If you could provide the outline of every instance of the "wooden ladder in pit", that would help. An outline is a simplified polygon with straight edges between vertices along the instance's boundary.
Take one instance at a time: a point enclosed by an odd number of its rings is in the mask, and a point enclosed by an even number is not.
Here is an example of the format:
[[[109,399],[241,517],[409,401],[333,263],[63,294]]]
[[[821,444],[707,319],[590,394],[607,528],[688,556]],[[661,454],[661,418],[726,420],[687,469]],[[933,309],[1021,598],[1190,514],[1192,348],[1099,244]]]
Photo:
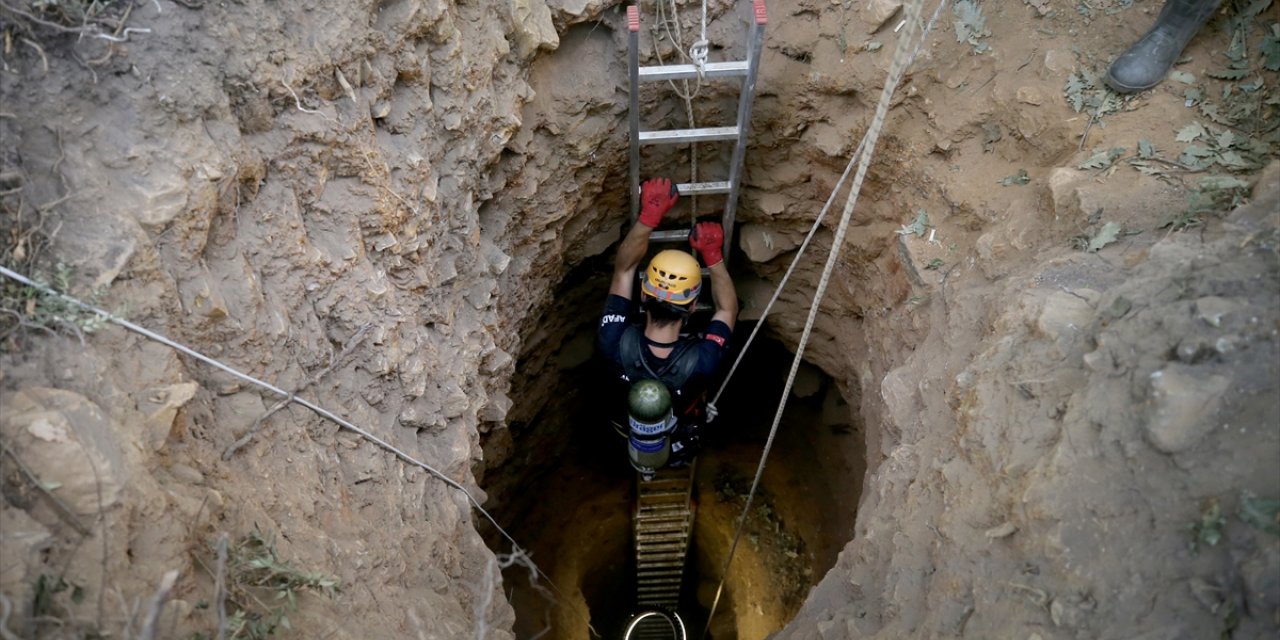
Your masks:
[[[695,464],[675,469],[661,469],[649,481],[637,474],[637,503],[633,518],[637,584],[637,603],[640,610],[662,610],[674,612],[678,606],[686,561],[695,515],[692,493]],[[667,620],[659,618],[641,621],[628,638],[638,640],[682,640]]]
[[[637,219],[640,208],[640,146],[656,144],[690,144],[709,141],[735,141],[727,180],[677,184],[681,195],[703,195],[726,194],[727,198],[723,211],[724,257],[728,258],[731,245],[747,137],[767,16],[764,0],[752,0],[752,18],[747,39],[747,53],[745,61],[707,62],[700,71],[703,79],[742,79],[736,122],[731,126],[665,130],[641,130],[640,125],[639,90],[642,82],[698,79],[700,69],[694,64],[639,66],[639,39],[640,23],[638,6],[628,6],[630,88],[630,212],[632,223]],[[652,241],[667,242],[682,242],[688,238],[689,229],[656,231],[649,236]]]

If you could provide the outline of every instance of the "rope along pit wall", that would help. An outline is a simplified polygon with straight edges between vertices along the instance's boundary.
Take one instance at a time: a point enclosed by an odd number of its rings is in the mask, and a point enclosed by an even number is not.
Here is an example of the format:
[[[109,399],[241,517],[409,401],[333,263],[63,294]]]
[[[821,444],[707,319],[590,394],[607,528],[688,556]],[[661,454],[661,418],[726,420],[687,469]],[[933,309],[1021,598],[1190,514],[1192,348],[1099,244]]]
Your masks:
[[[722,595],[729,568],[743,531],[784,411],[820,306],[849,226],[861,187],[866,176],[892,97],[901,78],[918,53],[947,0],[941,0],[928,25],[923,28],[919,42],[911,46],[917,29],[923,0],[913,0],[904,7],[904,22],[906,27],[900,36],[895,55],[871,123],[851,162],[857,160],[858,166],[819,284],[810,307],[806,321],[756,473],[738,522],[728,555],[720,573],[721,577],[701,637],[706,639]]]

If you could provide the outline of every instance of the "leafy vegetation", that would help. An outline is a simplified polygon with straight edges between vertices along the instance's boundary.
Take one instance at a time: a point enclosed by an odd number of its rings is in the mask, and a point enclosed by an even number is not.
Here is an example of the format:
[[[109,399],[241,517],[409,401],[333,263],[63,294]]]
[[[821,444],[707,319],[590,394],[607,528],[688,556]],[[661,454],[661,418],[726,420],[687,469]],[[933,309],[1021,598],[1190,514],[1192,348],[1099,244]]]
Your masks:
[[[1223,538],[1222,528],[1226,525],[1226,519],[1222,516],[1219,504],[1216,499],[1210,499],[1202,506],[1200,518],[1188,526],[1192,539],[1189,544],[1190,550],[1196,554],[1204,544],[1210,547],[1216,546]]]
[[[1239,134],[1227,128],[1215,129],[1195,121],[1180,129],[1176,137],[1176,141],[1189,143],[1179,155],[1178,162],[1193,170],[1205,170],[1217,165],[1224,170],[1236,172],[1252,171],[1262,168],[1271,153],[1272,146],[1254,137]]]
[[[930,227],[928,214],[924,209],[919,209],[913,222],[902,226],[895,232],[900,235],[909,235],[913,234],[920,237],[924,237],[926,230]]]
[[[225,637],[231,639],[261,640],[275,636],[278,632],[293,629],[288,615],[297,610],[297,596],[303,592],[317,592],[331,597],[339,591],[338,579],[319,572],[301,570],[281,559],[275,545],[274,538],[256,529],[227,547],[226,580],[229,610],[225,626]],[[212,635],[196,634],[191,640],[207,640]]]
[[[1274,535],[1280,536],[1280,500],[1260,498],[1248,491],[1244,491],[1241,496],[1237,513],[1241,520],[1261,530]]]
[[[1175,214],[1164,222],[1159,228],[1174,231],[1180,231],[1204,225],[1204,215],[1221,213],[1232,209],[1244,202],[1249,192],[1249,182],[1230,176],[1210,176],[1202,179],[1196,189],[1191,192],[1187,209]]]
[[[1079,72],[1071,73],[1064,87],[1064,91],[1067,101],[1075,112],[1086,112],[1096,118],[1121,111],[1126,104],[1126,98],[1109,89],[1103,80],[1104,72],[1086,68],[1082,68]]]
[[[1086,247],[1087,252],[1097,252],[1106,246],[1115,242],[1118,238],[1122,228],[1118,223],[1112,222],[1106,222],[1090,239]]]
[[[68,582],[61,576],[53,576],[46,574],[41,574],[36,582],[32,607],[33,617],[61,617],[63,613],[54,599],[58,594],[70,590],[70,598],[73,603],[78,604],[84,600],[84,591],[82,587]]]
[[[1088,159],[1087,159],[1079,165],[1079,169],[1096,169],[1103,170],[1112,167],[1116,161],[1124,154],[1125,149],[1117,147],[1115,148],[1103,148],[1095,149]]]
[[[1276,134],[1280,126],[1280,93],[1265,81],[1262,71],[1280,71],[1280,23],[1260,20],[1258,16],[1272,4],[1274,0],[1236,0],[1227,27],[1231,37],[1229,45],[1222,55],[1226,58],[1225,65],[1210,69],[1206,75],[1222,83],[1218,92],[1197,90],[1194,96],[1201,115],[1216,124],[1233,128],[1257,140],[1273,146],[1280,142]]]
[[[6,340],[21,331],[42,331],[48,333],[67,332],[83,338],[83,334],[93,333],[107,324],[107,319],[97,314],[82,308],[57,295],[48,293],[7,279],[0,283],[0,341],[0,350],[5,350],[10,342]],[[59,292],[70,292],[73,270],[60,261],[56,266],[51,278],[37,276],[32,279],[38,283]],[[89,305],[98,306],[105,291],[99,287],[84,298]]]
[[[1029,184],[1030,179],[1029,175],[1025,169],[1020,169],[1017,173],[1003,178],[998,182],[1003,186],[1017,186]]]
[[[991,49],[990,44],[980,41],[992,34],[986,24],[986,20],[981,8],[975,0],[960,0],[953,5],[953,13],[956,19],[954,25],[957,42],[968,43],[973,47],[974,53],[979,54],[985,53]]]

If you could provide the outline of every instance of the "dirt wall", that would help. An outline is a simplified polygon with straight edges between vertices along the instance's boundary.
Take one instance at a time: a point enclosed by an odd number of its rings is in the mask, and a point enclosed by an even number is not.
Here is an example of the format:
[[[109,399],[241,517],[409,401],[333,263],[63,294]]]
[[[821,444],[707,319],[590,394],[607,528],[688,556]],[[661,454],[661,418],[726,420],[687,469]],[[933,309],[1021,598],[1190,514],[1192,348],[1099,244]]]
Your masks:
[[[946,14],[900,90],[807,357],[833,377],[866,428],[869,470],[860,501],[838,500],[841,520],[857,509],[858,534],[781,637],[919,636],[1166,637],[1262,633],[1276,626],[1277,538],[1240,513],[1280,494],[1277,433],[1275,205],[1255,164],[1211,167],[1254,184],[1252,208],[1225,219],[1205,212],[1188,232],[1161,228],[1206,171],[1139,171],[1140,139],[1160,150],[1183,150],[1185,127],[1194,122],[1222,131],[1185,91],[1223,95],[1217,73],[1231,37],[1220,18],[1190,48],[1192,83],[1169,82],[1095,121],[1073,108],[1063,87],[1111,58],[1154,16],[1154,3],[1063,6],[985,2],[990,34],[966,41]],[[73,288],[148,326],[287,390],[299,389],[468,487],[502,469],[543,469],[561,442],[538,419],[574,397],[534,383],[582,360],[566,304],[594,315],[593,290],[624,222],[626,153],[623,19],[617,4],[516,2],[500,5],[402,0],[376,3],[137,4],[126,18],[138,31],[121,44],[7,19],[38,46],[4,53],[5,229],[52,239],[49,246],[7,240],[8,256],[52,276],[64,262]],[[58,335],[21,326],[6,335],[3,362],[4,537],[3,593],[17,608],[8,628],[39,635],[135,630],[163,573],[180,571],[165,622],[175,635],[216,629],[216,540],[269,539],[280,559],[339,580],[337,595],[304,593],[290,619],[296,635],[342,637],[509,637],[513,621],[464,498],[418,469],[297,407],[255,424],[276,399],[116,327],[84,335],[55,325]],[[733,262],[746,314],[758,312],[863,132],[894,44],[891,5],[801,2],[771,10]],[[779,339],[794,346],[835,221],[827,222],[769,324]],[[712,49],[735,54],[743,15],[729,3],[712,3]],[[644,95],[655,122],[683,127],[683,103],[656,85]],[[734,91],[707,87],[702,123],[731,113]],[[1278,79],[1252,54],[1262,104]],[[683,155],[656,153],[646,166],[683,172]],[[1096,148],[1130,150],[1104,167],[1086,168]],[[518,487],[518,472],[492,484],[498,506]],[[1127,231],[1092,249],[1107,221]],[[922,209],[930,216],[920,235],[904,232]],[[45,490],[24,478],[15,458],[34,468]]]
[[[35,266],[48,272],[55,260],[67,263],[79,296],[104,286],[103,302],[138,322],[289,391],[309,386],[305,393],[461,483],[483,500],[472,477],[480,421],[502,421],[512,358],[495,343],[504,339],[493,293],[509,258],[481,232],[480,203],[493,194],[484,178],[519,123],[518,110],[532,95],[522,69],[538,48],[558,41],[545,6],[533,17],[527,8],[405,2],[327,4],[139,4],[128,14],[129,25],[150,30],[118,45],[61,35],[18,21],[44,44],[48,69],[35,54],[8,57],[4,76],[6,169],[21,172],[20,192],[6,195],[7,214],[40,212],[53,247]],[[4,512],[27,537],[3,583],[19,613],[8,626],[34,634],[137,629],[148,598],[166,570],[181,571],[164,624],[176,635],[216,629],[213,602],[217,534],[236,542],[256,531],[272,538],[281,560],[337,578],[341,591],[333,598],[306,595],[290,621],[306,637],[453,637],[486,624],[496,637],[509,636],[511,613],[487,570],[493,558],[474,530],[474,516],[461,494],[364,441],[294,407],[257,424],[276,398],[112,327],[77,340],[11,333],[5,355],[5,437],[19,457],[38,466],[41,481],[82,488],[93,480],[80,457],[100,458],[101,501],[79,494],[73,507],[92,535],[80,536],[35,495],[27,505],[6,501]],[[33,590],[42,575],[71,583],[34,613],[66,626],[31,619]],[[227,450],[252,428],[261,431],[233,453]],[[39,424],[74,424],[49,436]],[[75,418],[86,410],[98,418],[89,425]],[[231,594],[249,610],[249,593]]]

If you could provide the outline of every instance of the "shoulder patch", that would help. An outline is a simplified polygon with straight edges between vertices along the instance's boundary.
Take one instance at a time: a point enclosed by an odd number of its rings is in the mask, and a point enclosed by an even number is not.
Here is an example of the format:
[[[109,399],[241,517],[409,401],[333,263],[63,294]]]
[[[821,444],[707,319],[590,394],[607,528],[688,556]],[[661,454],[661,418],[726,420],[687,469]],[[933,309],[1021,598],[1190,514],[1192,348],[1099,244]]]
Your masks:
[[[708,340],[715,342],[718,346],[723,347],[725,346],[726,342],[725,338],[721,336],[713,334],[708,334],[704,337]]]

